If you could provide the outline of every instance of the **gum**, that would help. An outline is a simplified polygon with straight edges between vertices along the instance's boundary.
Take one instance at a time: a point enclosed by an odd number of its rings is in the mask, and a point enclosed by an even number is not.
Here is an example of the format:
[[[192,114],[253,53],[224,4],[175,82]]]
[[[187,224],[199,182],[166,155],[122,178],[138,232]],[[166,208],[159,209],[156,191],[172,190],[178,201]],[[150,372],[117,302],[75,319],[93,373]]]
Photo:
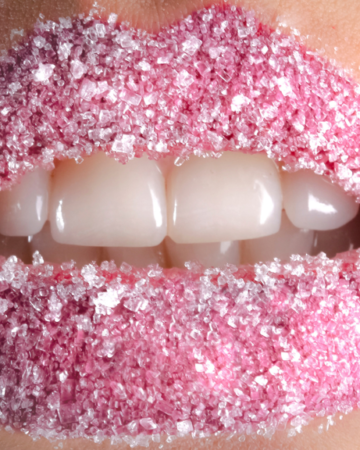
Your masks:
[[[0,61],[0,144],[4,153],[0,162],[1,187],[6,188],[34,166],[52,167],[55,158],[74,158],[78,161],[100,148],[123,163],[146,152],[151,158],[157,159],[169,153],[177,157],[178,165],[191,153],[216,156],[226,149],[268,153],[268,157],[284,161],[287,171],[307,168],[326,175],[360,199],[360,186],[358,149],[360,92],[357,84],[319,56],[304,49],[295,39],[260,25],[252,15],[234,7],[215,7],[193,14],[178,24],[153,35],[118,24],[115,14],[110,16],[107,24],[83,15],[76,19],[62,19],[58,22],[38,23],[33,34]]]

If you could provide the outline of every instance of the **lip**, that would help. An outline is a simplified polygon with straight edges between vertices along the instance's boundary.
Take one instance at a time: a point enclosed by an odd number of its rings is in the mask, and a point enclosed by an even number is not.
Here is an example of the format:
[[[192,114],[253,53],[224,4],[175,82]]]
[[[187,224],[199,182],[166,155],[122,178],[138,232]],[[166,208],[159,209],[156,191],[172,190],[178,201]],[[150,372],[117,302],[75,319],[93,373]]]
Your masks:
[[[1,283],[2,369],[0,375],[0,409],[3,423],[27,431],[30,435],[57,438],[81,436],[96,439],[128,435],[183,434],[207,435],[217,432],[255,432],[269,436],[280,426],[299,427],[309,422],[312,417],[351,411],[359,401],[360,308],[358,302],[359,252],[353,251],[334,258],[294,256],[290,262],[205,270],[193,264],[185,271],[152,267],[139,270],[125,264],[119,269],[108,263],[87,266],[79,270],[70,265],[47,265],[37,254],[33,266],[27,266],[13,258],[2,260],[0,279]],[[191,55],[182,49],[199,43],[179,30],[173,35],[189,44],[178,48],[193,65],[187,69],[173,58],[170,71],[175,92],[165,90],[168,98],[162,106],[175,105],[177,116],[168,119],[156,103],[149,103],[161,125],[150,142],[136,127],[122,135],[113,133],[111,141],[103,143],[104,151],[122,162],[145,152],[154,159],[170,153],[185,159],[196,148],[198,154],[216,155],[227,150],[266,151],[270,157],[283,161],[289,170],[308,168],[325,174],[355,196],[360,195],[359,160],[357,150],[359,91],[357,85],[315,54],[305,51],[293,38],[280,35],[258,25],[253,16],[240,10],[213,8],[216,23],[229,19],[227,27],[238,30],[235,17],[252,22],[258,38],[268,47],[260,63],[241,40],[247,49],[241,61],[241,70],[231,72],[229,58],[213,72],[208,70],[219,62],[199,48]],[[46,90],[54,88],[53,78],[61,69],[54,63],[57,56],[45,53],[40,66],[38,60],[26,68],[19,89],[16,72],[10,69],[14,61],[20,67],[30,48],[25,46],[12,51],[2,62],[1,135],[7,156],[1,163],[1,189],[9,187],[33,166],[51,167],[55,158],[82,157],[95,143],[87,138],[75,144],[67,138],[66,128],[74,124],[70,118],[82,110],[79,102],[73,111],[58,110],[49,123],[50,109],[61,103],[63,89],[56,91],[56,102],[46,101]],[[122,92],[116,104],[134,120],[144,117],[145,108],[139,93],[117,86]],[[198,126],[199,110],[191,106],[195,97],[201,105],[220,103],[219,116]],[[37,121],[32,123],[20,103],[41,89],[43,98],[36,108]],[[89,72],[75,80],[84,99],[96,80]],[[281,57],[294,58],[291,76],[285,77]],[[138,58],[129,62],[129,73],[145,73]],[[110,92],[98,90],[89,100],[90,107]],[[18,122],[7,119],[18,114],[29,136],[25,140]],[[278,58],[269,62],[271,46],[280,43]],[[264,64],[264,84],[253,82],[260,72],[258,64]],[[252,83],[241,82],[248,68],[253,75]],[[57,24],[51,33],[55,42],[61,34]],[[47,69],[51,72],[48,84],[40,81]],[[212,93],[207,76],[219,83]],[[309,84],[310,97],[298,88]],[[115,106],[110,97],[101,108]],[[195,21],[202,17],[203,11],[192,14]],[[160,68],[152,74],[154,83],[159,77]],[[34,34],[41,36],[44,32],[39,25]],[[68,67],[62,75],[72,73],[70,63]],[[270,107],[278,103],[277,114]],[[145,128],[157,125],[150,120]],[[191,37],[199,31],[195,24]]]

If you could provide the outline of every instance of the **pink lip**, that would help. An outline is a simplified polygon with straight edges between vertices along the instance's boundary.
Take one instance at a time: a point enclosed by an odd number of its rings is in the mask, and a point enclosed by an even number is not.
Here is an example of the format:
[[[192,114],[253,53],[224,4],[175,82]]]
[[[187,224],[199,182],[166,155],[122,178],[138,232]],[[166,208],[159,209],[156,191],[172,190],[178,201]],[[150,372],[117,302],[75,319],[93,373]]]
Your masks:
[[[199,435],[221,431],[256,432],[270,436],[278,426],[298,427],[307,423],[312,417],[350,411],[360,400],[360,350],[359,252],[353,251],[331,260],[324,257],[295,257],[289,263],[207,270],[191,265],[187,271],[152,268],[138,270],[124,264],[120,269],[107,263],[86,266],[80,271],[68,264],[58,267],[38,262],[28,267],[12,258],[2,262],[0,312],[1,348],[0,371],[0,417],[3,424],[51,438],[81,436],[96,439],[128,435],[185,434],[192,432]],[[196,150],[201,153],[235,149],[264,152],[285,162],[290,169],[309,168],[325,173],[355,195],[360,195],[358,146],[360,98],[357,85],[320,58],[304,49],[292,39],[264,28],[240,9],[215,8],[196,13],[180,24],[153,37],[128,32],[122,27],[109,48],[102,47],[100,55],[114,55],[115,67],[97,75],[86,61],[90,51],[80,52],[84,30],[96,23],[82,20],[56,25],[39,25],[33,37],[2,61],[2,87],[0,115],[3,152],[1,188],[11,185],[32,165],[50,166],[55,158],[78,157],[91,152],[98,141],[105,151],[123,162],[146,151],[154,159],[168,150],[182,158]],[[116,33],[114,24],[108,30],[98,26],[99,41],[110,44],[109,33]],[[72,54],[67,58],[65,41],[73,40]],[[94,128],[103,119],[102,132]],[[41,37],[53,44],[46,48]],[[115,73],[121,78],[109,81]]]

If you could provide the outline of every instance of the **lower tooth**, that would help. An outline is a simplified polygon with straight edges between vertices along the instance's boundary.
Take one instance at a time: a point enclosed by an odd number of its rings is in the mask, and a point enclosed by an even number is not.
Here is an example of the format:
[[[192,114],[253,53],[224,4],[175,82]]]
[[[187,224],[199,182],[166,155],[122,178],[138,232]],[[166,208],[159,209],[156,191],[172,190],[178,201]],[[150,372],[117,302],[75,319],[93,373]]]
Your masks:
[[[311,252],[314,236],[314,231],[312,230],[296,228],[289,220],[285,212],[283,212],[282,215],[281,226],[279,232],[271,236],[250,240],[244,241],[242,247],[243,254],[242,263],[253,264],[263,261],[264,262],[270,261],[276,257],[283,260],[287,259],[293,254],[299,254],[303,255]]]
[[[170,264],[169,266],[183,268],[186,261],[200,262],[205,267],[222,267],[227,263],[238,265],[240,264],[240,245],[238,241],[227,241],[214,243],[194,244],[176,244],[171,238],[167,237],[165,241],[166,248]]]
[[[160,245],[153,247],[108,247],[104,249],[104,260],[112,260],[119,266],[124,262],[136,267],[146,267],[152,264],[158,264],[162,267],[166,267],[166,261],[164,248],[164,244],[162,242]]]
[[[50,225],[48,221],[41,231],[29,238],[30,244],[31,252],[39,251],[45,261],[60,264],[73,260],[77,263],[78,267],[80,267],[93,261],[100,262],[101,256],[101,249],[96,247],[81,246],[73,245],[59,244],[51,237]]]
[[[40,231],[47,219],[48,211],[48,198],[50,173],[42,169],[37,169],[32,172],[25,175],[19,184],[13,187],[11,191],[4,191],[0,192],[0,233],[9,236],[26,236],[34,234]]]
[[[8,257],[14,255],[21,259],[25,263],[31,263],[31,252],[30,247],[28,241],[28,237],[14,237],[4,236],[0,235],[0,252],[1,256]]]
[[[284,207],[290,220],[296,227],[317,230],[327,230],[339,228],[344,225],[355,217],[358,211],[359,207],[355,200],[344,192],[341,187],[332,183],[324,177],[316,174],[309,170],[299,170],[298,172],[292,173],[283,172],[283,185]]]

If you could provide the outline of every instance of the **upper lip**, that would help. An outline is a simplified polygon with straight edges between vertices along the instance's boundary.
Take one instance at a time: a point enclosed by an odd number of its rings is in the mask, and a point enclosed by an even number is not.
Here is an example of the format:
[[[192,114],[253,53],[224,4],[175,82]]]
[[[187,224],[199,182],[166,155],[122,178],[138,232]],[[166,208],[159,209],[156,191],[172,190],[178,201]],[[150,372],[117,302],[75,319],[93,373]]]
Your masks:
[[[347,409],[357,402],[358,371],[357,352],[359,307],[351,298],[357,291],[357,274],[350,274],[358,265],[358,254],[354,252],[341,259],[301,258],[284,265],[276,263],[249,268],[230,267],[199,272],[192,265],[193,273],[170,272],[168,279],[157,267],[142,271],[126,268],[116,274],[89,266],[80,271],[65,270],[58,272],[38,264],[27,270],[12,259],[3,265],[4,287],[21,298],[7,301],[4,314],[18,301],[18,310],[50,322],[68,321],[72,333],[79,318],[77,344],[71,348],[71,339],[60,329],[61,338],[76,354],[76,345],[84,344],[84,353],[77,355],[80,369],[90,377],[97,363],[110,353],[131,372],[133,363],[151,353],[150,367],[139,365],[138,377],[156,390],[157,397],[146,405],[146,414],[159,420],[165,429],[191,430],[188,420],[206,415],[206,421],[196,423],[201,429],[214,430],[220,427],[244,431],[249,422],[271,434],[273,426],[294,416],[300,417],[299,425],[305,423],[311,414]],[[169,72],[169,86],[176,91],[176,102],[171,90],[163,92],[162,106],[151,102],[157,122],[148,119],[146,131],[110,117],[105,127],[116,126],[104,150],[123,160],[142,153],[147,145],[149,155],[155,157],[167,148],[184,158],[196,148],[198,152],[218,152],[246,144],[251,151],[267,151],[270,156],[280,158],[292,168],[308,167],[326,174],[355,195],[360,195],[360,178],[356,176],[359,162],[356,158],[358,123],[356,112],[359,101],[356,84],[338,74],[335,69],[318,57],[306,53],[294,39],[272,34],[264,27],[257,37],[264,40],[261,51],[254,55],[248,48],[232,68],[231,41],[213,47],[215,58],[209,57],[209,48],[193,34],[177,32],[182,41],[178,48],[191,63],[187,68],[173,57]],[[77,68],[65,59],[62,67],[58,60],[60,24],[51,31],[38,30],[34,35],[52,38],[53,52],[38,47],[41,60],[31,61],[29,47],[22,46],[2,62],[1,133],[3,152],[1,187],[6,187],[32,165],[50,165],[55,157],[81,155],[95,143],[91,135],[95,123],[80,105],[110,92],[109,100],[99,103],[102,110],[113,109],[111,94],[123,115],[125,110],[134,123],[145,114],[145,96],[158,90],[144,92],[126,79],[120,81],[113,92],[80,64],[85,64],[86,52],[78,56]],[[74,394],[70,369],[75,373],[73,359],[47,362],[60,378],[61,394],[65,399],[58,407],[60,420],[74,420],[74,411],[68,405]],[[80,89],[82,101],[69,111],[61,104],[63,88],[46,97],[46,91],[54,88],[54,75],[60,75]],[[105,326],[116,328],[110,318],[122,312],[129,338],[114,343],[103,334]],[[149,63],[153,47],[130,61],[132,75],[146,72],[139,63]],[[68,286],[77,302],[68,302],[62,291],[40,295],[38,291],[50,285]],[[133,406],[129,431],[142,401],[143,388],[133,384]],[[117,374],[115,383],[103,386],[102,395],[125,396]],[[99,333],[98,355],[85,345],[84,333]],[[79,312],[83,307],[89,315],[107,316],[105,322],[97,321],[89,328]],[[202,410],[191,415],[187,409],[196,393],[205,404]],[[239,29],[228,7],[222,14],[235,34]],[[125,54],[131,46],[131,36],[123,34],[119,46]],[[38,290],[26,291],[30,302],[25,302],[19,291],[32,283]],[[310,86],[310,97],[298,88],[299,77]],[[345,367],[336,367],[331,349],[341,357]],[[42,101],[32,103],[32,114],[26,106],[35,92]],[[218,106],[215,123],[205,105]],[[204,77],[208,87],[213,80],[218,83],[215,93],[204,88]],[[83,119],[81,134],[71,118]],[[262,63],[267,76],[263,81],[257,76]],[[155,88],[160,76],[156,69],[151,76]],[[245,81],[256,65],[251,85]],[[278,50],[270,63],[271,44]],[[335,94],[333,85],[349,95]],[[188,97],[191,85],[197,85],[192,97]],[[161,378],[164,363],[169,374]],[[199,120],[200,113],[208,113],[210,117]],[[22,69],[20,83],[15,67]],[[77,69],[86,70],[78,77],[74,74]],[[51,346],[44,342],[45,351],[52,352]],[[340,383],[343,390],[328,387]],[[151,129],[151,140],[143,136]],[[340,349],[334,348],[334,334]],[[99,371],[108,371],[105,362]],[[332,75],[324,79],[322,70]],[[30,63],[24,67],[26,54]],[[263,55],[265,62],[255,61]],[[154,327],[148,330],[150,318]]]

